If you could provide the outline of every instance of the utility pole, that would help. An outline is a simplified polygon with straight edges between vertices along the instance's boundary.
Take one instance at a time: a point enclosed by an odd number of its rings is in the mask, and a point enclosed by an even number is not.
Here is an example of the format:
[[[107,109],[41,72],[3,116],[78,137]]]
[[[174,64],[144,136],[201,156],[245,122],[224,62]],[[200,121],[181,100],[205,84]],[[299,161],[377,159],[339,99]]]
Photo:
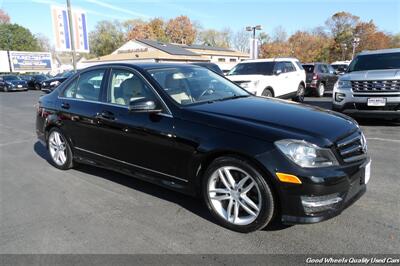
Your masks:
[[[73,29],[72,16],[70,0],[67,0],[67,9],[69,25],[70,31],[69,30],[70,35],[71,45],[72,54],[73,66],[74,71],[76,71],[76,56],[75,43]]]
[[[10,55],[11,43],[10,44],[11,40],[11,32],[9,31],[7,31],[7,55],[9,66],[10,73],[14,72],[12,70],[12,64]]]

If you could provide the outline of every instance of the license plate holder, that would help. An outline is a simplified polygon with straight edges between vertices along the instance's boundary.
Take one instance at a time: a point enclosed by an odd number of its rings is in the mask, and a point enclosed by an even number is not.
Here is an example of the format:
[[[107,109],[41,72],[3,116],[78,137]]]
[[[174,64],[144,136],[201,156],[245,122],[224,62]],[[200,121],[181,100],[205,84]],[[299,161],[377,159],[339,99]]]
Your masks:
[[[370,106],[385,106],[386,104],[386,98],[368,98],[367,101],[367,105]]]

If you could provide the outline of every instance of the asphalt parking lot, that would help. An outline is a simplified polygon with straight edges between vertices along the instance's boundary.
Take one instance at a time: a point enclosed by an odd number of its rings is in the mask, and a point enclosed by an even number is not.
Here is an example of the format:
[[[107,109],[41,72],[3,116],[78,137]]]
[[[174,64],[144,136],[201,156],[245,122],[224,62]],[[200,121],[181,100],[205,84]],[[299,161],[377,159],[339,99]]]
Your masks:
[[[339,216],[319,224],[284,227],[275,227],[249,234],[242,234],[230,231],[214,223],[200,200],[186,196],[116,173],[87,166],[67,171],[57,170],[48,163],[46,149],[37,142],[35,132],[35,104],[41,92],[30,91],[15,93],[0,93],[0,253],[192,253],[235,253],[299,254],[303,253],[322,254],[400,253],[400,124],[375,120],[359,121],[366,135],[372,160],[372,174],[367,193],[358,201]],[[307,98],[308,103],[330,109],[329,99]]]

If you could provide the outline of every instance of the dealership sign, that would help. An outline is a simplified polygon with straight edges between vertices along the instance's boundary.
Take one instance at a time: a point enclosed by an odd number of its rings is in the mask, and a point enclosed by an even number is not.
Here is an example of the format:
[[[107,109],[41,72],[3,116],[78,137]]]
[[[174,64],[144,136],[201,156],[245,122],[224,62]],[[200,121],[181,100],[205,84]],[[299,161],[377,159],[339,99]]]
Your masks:
[[[10,51],[10,58],[12,70],[14,72],[37,72],[52,71],[52,62],[51,53],[39,52],[30,52]]]
[[[72,44],[68,12],[66,7],[56,6],[51,6],[51,10],[53,29],[55,41],[55,47],[56,51],[72,51]],[[87,27],[87,20],[86,13],[81,10],[72,10],[71,18],[72,20],[73,36],[75,47],[76,52],[89,53],[89,47]]]

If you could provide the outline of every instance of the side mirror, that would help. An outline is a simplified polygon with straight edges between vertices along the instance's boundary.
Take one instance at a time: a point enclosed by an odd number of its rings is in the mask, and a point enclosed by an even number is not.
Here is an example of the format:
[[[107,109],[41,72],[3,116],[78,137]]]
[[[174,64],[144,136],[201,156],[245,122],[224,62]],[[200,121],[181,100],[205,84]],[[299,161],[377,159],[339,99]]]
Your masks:
[[[131,101],[128,108],[130,112],[148,112],[157,113],[162,111],[161,109],[157,109],[157,106],[155,102],[154,101],[143,98],[142,99],[136,100]]]
[[[276,75],[280,75],[282,72],[282,70],[280,69],[278,69],[274,71],[275,76]]]

